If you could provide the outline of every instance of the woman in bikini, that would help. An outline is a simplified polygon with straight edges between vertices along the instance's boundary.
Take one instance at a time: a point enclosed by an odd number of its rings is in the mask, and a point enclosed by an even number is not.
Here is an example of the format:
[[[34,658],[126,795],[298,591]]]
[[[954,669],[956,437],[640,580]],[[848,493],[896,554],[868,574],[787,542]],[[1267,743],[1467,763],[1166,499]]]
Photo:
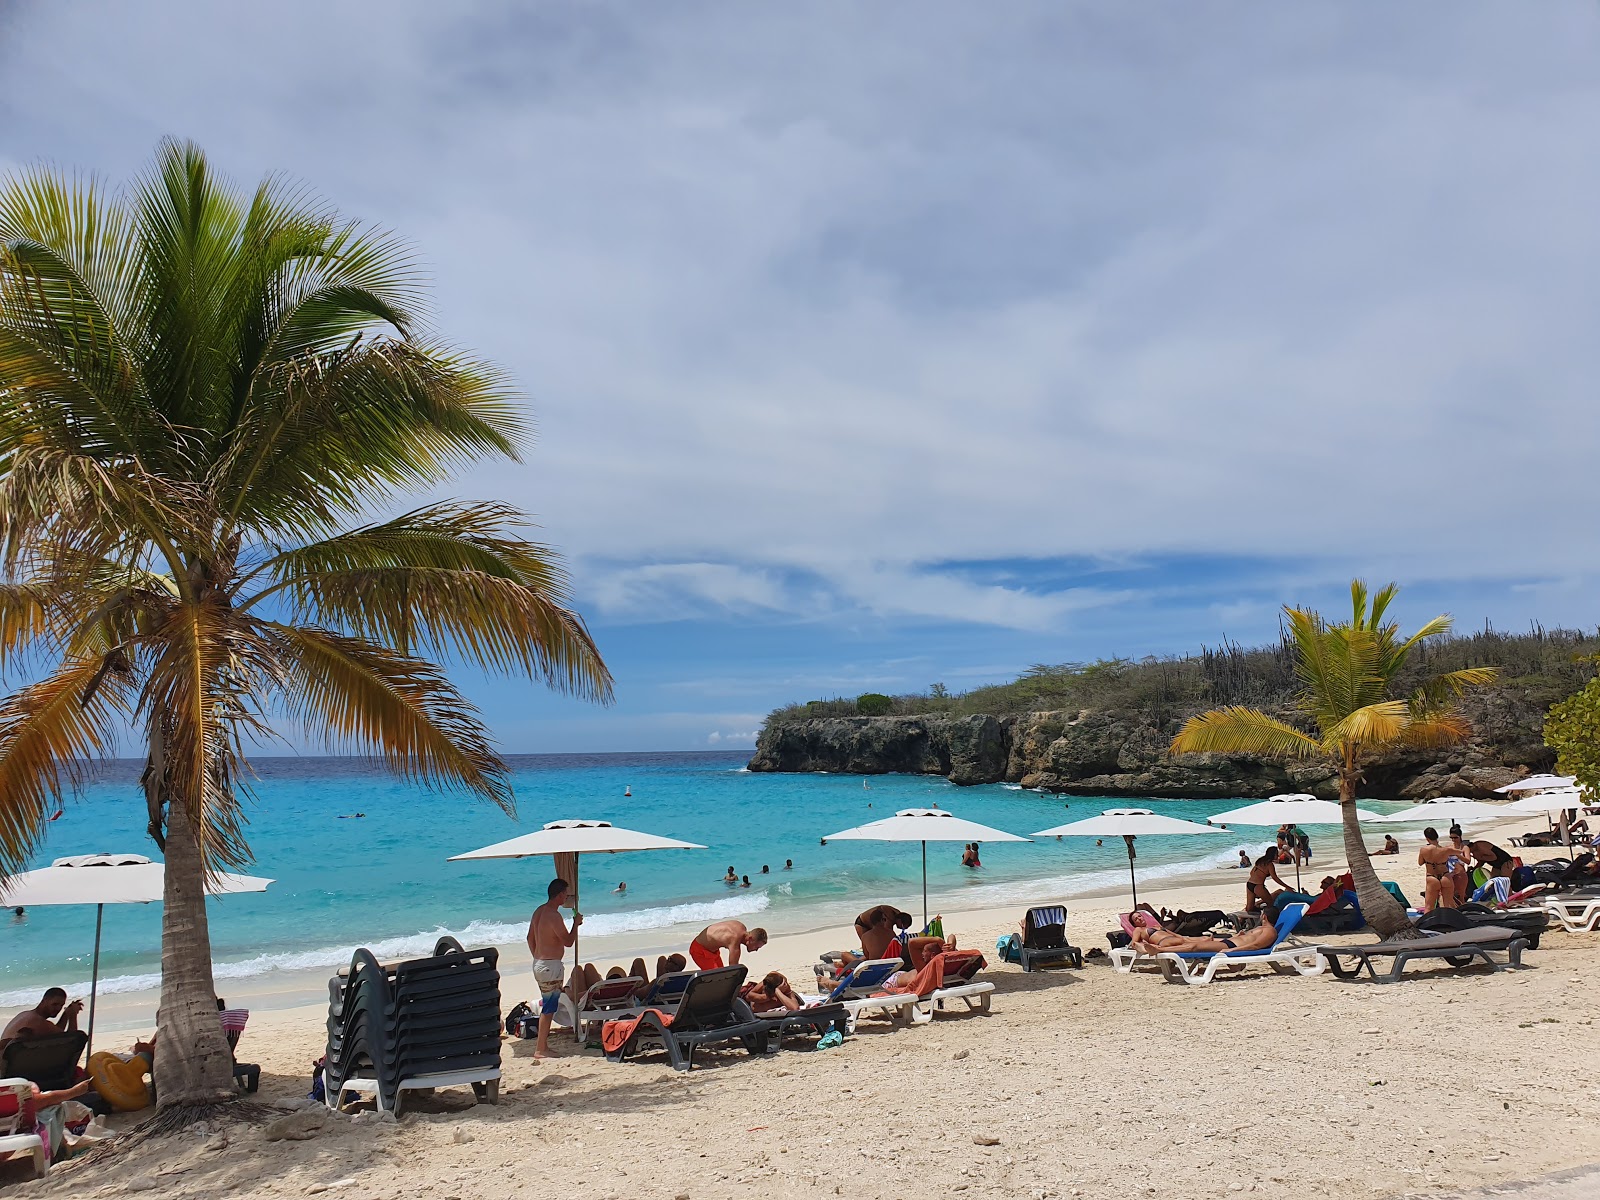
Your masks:
[[[1152,954],[1171,949],[1175,949],[1185,940],[1181,936],[1164,929],[1153,915],[1137,910],[1129,914],[1129,922],[1133,927],[1130,944],[1139,952]]]
[[[1275,894],[1265,885],[1268,879],[1276,881],[1282,890],[1288,890],[1288,884],[1277,874],[1278,847],[1275,845],[1267,848],[1263,854],[1255,859],[1246,886],[1246,898],[1245,911],[1253,913],[1265,909],[1270,910]]]

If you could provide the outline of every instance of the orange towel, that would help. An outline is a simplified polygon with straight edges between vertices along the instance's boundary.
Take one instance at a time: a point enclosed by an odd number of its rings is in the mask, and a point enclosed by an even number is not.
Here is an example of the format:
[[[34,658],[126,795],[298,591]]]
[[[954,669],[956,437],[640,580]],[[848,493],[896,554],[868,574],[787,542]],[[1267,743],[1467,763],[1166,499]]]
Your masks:
[[[945,962],[946,955],[942,954],[931,957],[908,983],[895,985],[886,990],[885,994],[914,994],[920,996],[927,996],[942,986],[944,978]]]
[[[642,1014],[638,1016],[605,1021],[602,1031],[602,1047],[607,1054],[619,1052],[633,1036],[642,1018]],[[664,1025],[671,1026],[672,1016],[657,1009],[651,1009],[647,1012],[654,1012]]]

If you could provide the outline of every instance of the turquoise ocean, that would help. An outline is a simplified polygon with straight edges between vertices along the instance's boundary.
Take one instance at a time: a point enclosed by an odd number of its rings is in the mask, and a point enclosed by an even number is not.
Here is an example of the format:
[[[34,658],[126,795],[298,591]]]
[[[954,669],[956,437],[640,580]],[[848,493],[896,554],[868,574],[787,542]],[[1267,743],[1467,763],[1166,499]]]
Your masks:
[[[276,972],[335,969],[360,945],[387,957],[429,952],[439,934],[450,932],[468,944],[517,943],[552,874],[549,858],[452,863],[448,857],[565,818],[597,819],[703,844],[707,850],[583,856],[579,864],[584,937],[627,933],[635,943],[659,929],[659,949],[682,948],[684,928],[731,916],[784,933],[840,924],[869,904],[891,900],[920,915],[921,863],[918,846],[839,841],[821,847],[822,836],[908,808],[934,806],[1019,835],[1133,803],[1196,821],[1243,801],[1146,801],[1049,796],[1006,784],[959,788],[938,777],[757,774],[743,770],[746,753],[697,753],[516,756],[510,759],[518,811],[516,820],[484,803],[399,782],[370,761],[338,758],[260,758],[249,816],[255,873],[277,881],[264,893],[221,897],[209,902],[218,990],[247,987]],[[929,899],[935,911],[988,906],[1028,898],[1064,898],[1127,881],[1124,844],[1071,838],[983,846],[981,871],[960,866],[961,845],[929,845]],[[0,912],[0,1008],[31,1002],[48,983],[83,994],[90,974],[95,912],[93,907],[31,908],[21,920]],[[68,855],[103,852],[159,853],[146,837],[135,763],[119,763],[65,806],[34,866]],[[153,906],[107,906],[101,960],[101,994],[158,987],[160,910]],[[1272,831],[1139,840],[1140,887],[1156,898],[1161,878],[1234,861],[1239,847],[1265,845]],[[752,887],[730,889],[720,879],[730,864]]]

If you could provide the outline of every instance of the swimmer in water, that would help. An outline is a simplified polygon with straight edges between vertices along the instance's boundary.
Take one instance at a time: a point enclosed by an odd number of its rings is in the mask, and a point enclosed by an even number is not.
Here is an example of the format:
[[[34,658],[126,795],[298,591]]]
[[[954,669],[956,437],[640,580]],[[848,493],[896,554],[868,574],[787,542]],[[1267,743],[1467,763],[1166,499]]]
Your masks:
[[[626,885],[625,881],[621,881],[613,891],[613,894],[620,894],[625,893],[627,885]]]
[[[337,819],[357,819],[364,818],[366,814],[362,812],[358,812],[353,814],[342,814],[338,815]]]

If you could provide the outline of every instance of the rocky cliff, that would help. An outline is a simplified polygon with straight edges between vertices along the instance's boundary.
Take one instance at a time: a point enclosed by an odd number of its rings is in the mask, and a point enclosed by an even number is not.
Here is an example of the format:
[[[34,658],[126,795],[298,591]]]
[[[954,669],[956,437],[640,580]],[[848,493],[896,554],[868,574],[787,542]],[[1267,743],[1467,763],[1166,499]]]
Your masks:
[[[949,715],[823,718],[770,724],[763,729],[749,767],[752,771],[869,774],[896,772],[941,775],[960,785],[1008,781],[1056,793],[1119,796],[1190,798],[1264,797],[1281,792],[1305,792],[1336,799],[1337,789],[1332,768],[1320,763],[1285,762],[1240,755],[1169,756],[1165,749],[1188,713],[1081,710],[1004,715]],[[1374,798],[1421,799],[1445,795],[1481,796],[1531,770],[1550,769],[1554,757],[1541,740],[1543,708],[1513,689],[1498,689],[1472,695],[1463,705],[1475,731],[1468,743],[1448,750],[1398,752],[1367,764],[1363,794]]]

